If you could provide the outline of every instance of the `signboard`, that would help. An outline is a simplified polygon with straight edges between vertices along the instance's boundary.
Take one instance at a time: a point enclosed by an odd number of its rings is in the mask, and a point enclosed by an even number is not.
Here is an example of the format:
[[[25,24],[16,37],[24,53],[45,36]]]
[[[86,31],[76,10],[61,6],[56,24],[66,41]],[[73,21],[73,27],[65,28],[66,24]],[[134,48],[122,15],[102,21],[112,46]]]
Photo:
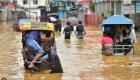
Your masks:
[[[140,2],[138,3],[136,3],[136,13],[140,13]]]
[[[123,4],[131,4],[131,0],[123,0]]]
[[[123,14],[135,14],[135,6],[133,5],[123,5],[122,10]]]
[[[11,10],[15,8],[15,5],[13,4],[8,4],[7,6],[8,10]]]

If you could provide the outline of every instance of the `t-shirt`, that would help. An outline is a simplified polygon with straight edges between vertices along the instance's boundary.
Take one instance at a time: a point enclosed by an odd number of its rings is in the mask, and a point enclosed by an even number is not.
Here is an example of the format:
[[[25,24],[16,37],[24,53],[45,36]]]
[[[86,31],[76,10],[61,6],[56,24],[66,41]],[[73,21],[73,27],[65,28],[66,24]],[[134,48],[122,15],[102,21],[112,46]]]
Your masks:
[[[81,32],[85,31],[84,30],[83,24],[82,26],[81,24],[76,27],[76,31]]]
[[[39,40],[40,35],[43,35],[44,32],[40,31],[33,31],[29,32],[29,34],[27,38],[28,39],[33,39],[38,42]]]
[[[104,45],[113,45],[114,41],[113,43],[113,39],[107,36],[103,37],[101,42],[103,46]]]
[[[71,30],[72,31],[70,27],[68,27],[68,26],[64,28],[65,35],[66,34],[71,34]]]

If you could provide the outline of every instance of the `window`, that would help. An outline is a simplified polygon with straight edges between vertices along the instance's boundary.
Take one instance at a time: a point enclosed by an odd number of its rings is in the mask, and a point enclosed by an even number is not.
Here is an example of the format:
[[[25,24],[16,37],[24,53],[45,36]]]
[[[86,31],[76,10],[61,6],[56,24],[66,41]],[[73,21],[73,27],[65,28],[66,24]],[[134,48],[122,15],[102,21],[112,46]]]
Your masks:
[[[38,0],[33,0],[33,4],[38,4]]]
[[[28,2],[28,0],[23,0],[23,4],[27,4]]]

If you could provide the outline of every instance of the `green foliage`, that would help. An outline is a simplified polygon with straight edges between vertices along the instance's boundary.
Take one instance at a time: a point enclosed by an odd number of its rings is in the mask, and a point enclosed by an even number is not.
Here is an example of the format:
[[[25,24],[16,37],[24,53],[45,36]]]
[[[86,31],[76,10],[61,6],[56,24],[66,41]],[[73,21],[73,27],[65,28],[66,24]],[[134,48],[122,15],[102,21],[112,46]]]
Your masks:
[[[91,11],[95,12],[95,6],[93,5],[91,5],[90,8]]]

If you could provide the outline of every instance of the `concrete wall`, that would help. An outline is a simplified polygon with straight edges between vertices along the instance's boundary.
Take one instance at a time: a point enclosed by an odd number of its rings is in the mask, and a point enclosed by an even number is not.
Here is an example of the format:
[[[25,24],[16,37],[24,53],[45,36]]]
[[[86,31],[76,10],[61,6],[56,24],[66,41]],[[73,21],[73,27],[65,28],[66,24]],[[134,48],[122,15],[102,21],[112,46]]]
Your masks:
[[[40,17],[41,16],[41,12],[40,9],[29,9],[30,12],[26,12],[27,17],[34,18],[35,20],[36,17]]]
[[[85,25],[90,26],[97,26],[101,24],[103,20],[103,17],[102,16],[90,15],[85,15]]]
[[[47,0],[38,0],[38,4],[33,4],[33,0],[28,0],[27,4],[23,4],[23,0],[17,0],[17,5],[20,5],[21,7],[28,8],[37,8],[39,6],[46,6],[47,2]]]
[[[40,6],[46,6],[47,2],[49,1],[45,0],[38,0],[38,4],[33,4],[33,0],[28,0],[27,4],[23,4],[23,0],[17,0],[17,5],[19,6],[27,9],[26,13],[27,17],[34,18],[42,16],[41,15],[41,9],[37,8]]]

